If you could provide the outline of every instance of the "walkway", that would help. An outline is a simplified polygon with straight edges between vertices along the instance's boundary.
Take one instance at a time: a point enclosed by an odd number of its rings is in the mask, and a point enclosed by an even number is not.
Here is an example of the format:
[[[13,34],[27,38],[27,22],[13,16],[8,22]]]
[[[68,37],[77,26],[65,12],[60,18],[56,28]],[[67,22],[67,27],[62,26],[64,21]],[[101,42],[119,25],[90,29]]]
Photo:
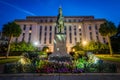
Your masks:
[[[83,73],[79,74],[60,74],[60,77],[59,74],[0,74],[0,80],[120,80],[120,73]]]

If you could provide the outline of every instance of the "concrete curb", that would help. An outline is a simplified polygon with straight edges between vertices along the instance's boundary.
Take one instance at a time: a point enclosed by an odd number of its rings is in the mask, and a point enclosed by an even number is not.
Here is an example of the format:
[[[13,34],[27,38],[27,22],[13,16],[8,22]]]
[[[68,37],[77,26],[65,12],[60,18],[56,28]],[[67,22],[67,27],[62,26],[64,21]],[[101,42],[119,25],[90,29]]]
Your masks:
[[[64,76],[68,76],[72,75],[73,76],[86,76],[84,75],[93,76],[97,75],[100,76],[98,75],[103,76],[110,76],[115,75],[120,76],[120,73],[82,73],[78,74],[66,73],[67,74],[62,73],[58,74],[60,73],[47,74],[35,73],[36,74],[32,73],[23,73],[21,74],[0,74],[0,77],[6,77],[4,76],[11,77],[16,76],[17,77],[30,76],[28,77],[39,76],[58,76],[59,75]]]

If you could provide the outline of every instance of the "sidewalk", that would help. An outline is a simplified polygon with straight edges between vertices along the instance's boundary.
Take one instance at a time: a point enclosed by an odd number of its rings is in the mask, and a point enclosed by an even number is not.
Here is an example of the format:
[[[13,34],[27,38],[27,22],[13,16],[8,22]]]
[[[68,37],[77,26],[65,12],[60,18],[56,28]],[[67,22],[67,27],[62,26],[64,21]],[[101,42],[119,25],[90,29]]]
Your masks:
[[[120,73],[82,73],[80,74],[0,74],[0,80],[120,80]]]

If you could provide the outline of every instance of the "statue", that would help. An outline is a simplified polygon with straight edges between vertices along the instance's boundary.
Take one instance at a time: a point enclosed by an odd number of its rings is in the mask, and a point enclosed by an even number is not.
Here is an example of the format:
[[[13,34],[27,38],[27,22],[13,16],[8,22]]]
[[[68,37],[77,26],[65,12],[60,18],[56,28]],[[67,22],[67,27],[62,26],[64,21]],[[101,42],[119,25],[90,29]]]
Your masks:
[[[58,25],[56,25],[58,29],[58,32],[61,33],[61,32],[64,27],[64,18],[62,14],[62,8],[60,6],[59,11],[59,13],[57,17],[57,21],[56,24]]]

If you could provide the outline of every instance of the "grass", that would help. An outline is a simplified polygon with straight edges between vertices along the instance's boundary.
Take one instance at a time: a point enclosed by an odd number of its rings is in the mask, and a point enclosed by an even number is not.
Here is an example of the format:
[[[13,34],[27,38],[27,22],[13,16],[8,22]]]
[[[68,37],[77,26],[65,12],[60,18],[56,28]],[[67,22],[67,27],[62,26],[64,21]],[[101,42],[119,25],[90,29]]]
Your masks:
[[[0,64],[10,63],[13,62],[17,62],[20,58],[20,56],[9,56],[6,60],[6,57],[0,57]]]
[[[115,55],[111,56],[111,55],[99,54],[101,55],[95,55],[98,57],[103,60],[109,61],[116,62],[120,63],[120,55]]]

